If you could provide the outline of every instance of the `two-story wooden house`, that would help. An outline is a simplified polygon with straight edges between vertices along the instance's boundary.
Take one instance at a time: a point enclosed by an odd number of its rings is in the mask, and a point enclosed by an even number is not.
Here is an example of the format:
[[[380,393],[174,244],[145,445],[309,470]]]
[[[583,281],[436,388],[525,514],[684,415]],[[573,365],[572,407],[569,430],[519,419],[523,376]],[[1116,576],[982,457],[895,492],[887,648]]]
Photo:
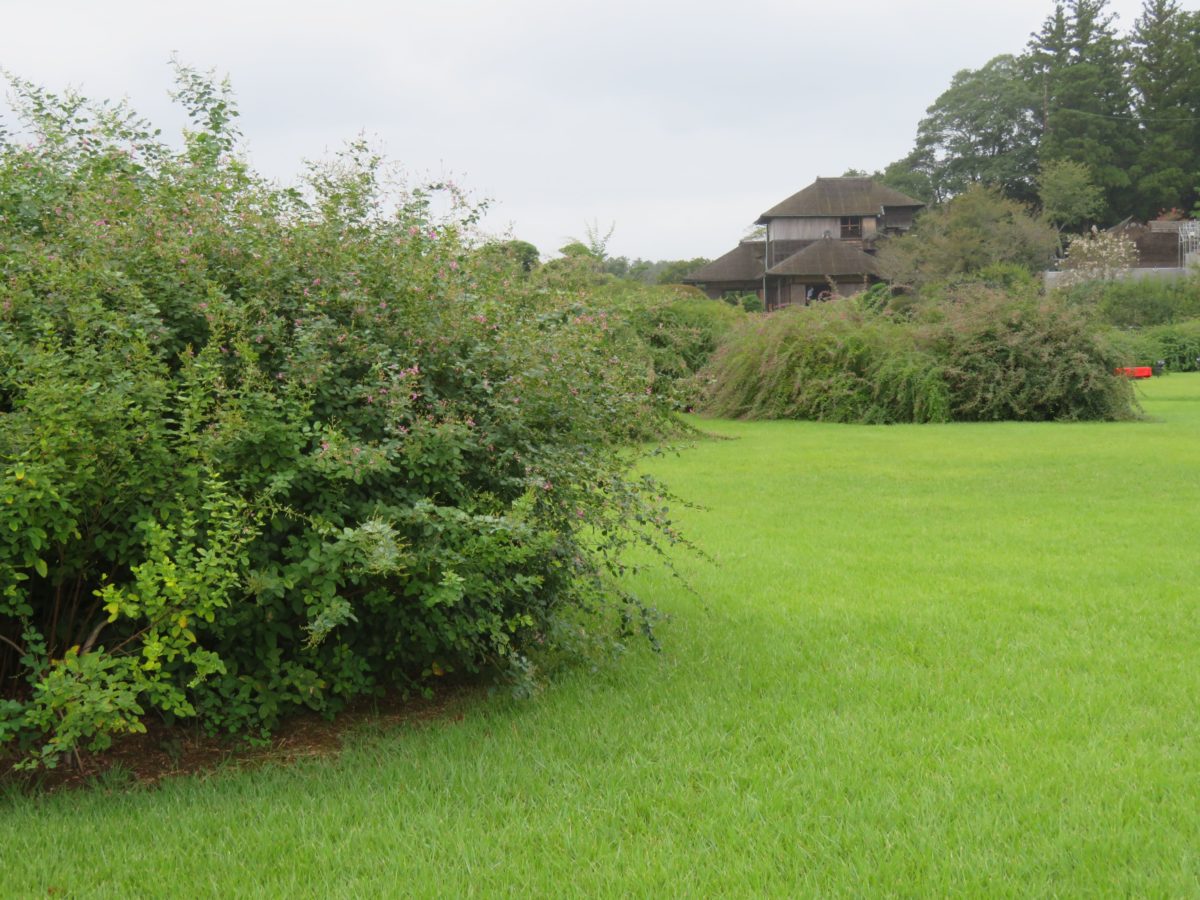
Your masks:
[[[730,293],[756,292],[768,310],[795,303],[807,303],[834,288],[841,294],[856,293],[881,277],[874,251],[875,240],[885,235],[900,233],[912,227],[914,215],[924,204],[866,177],[822,178],[763,213],[755,223],[765,227],[762,239],[744,241],[731,251],[684,278],[685,282],[701,286],[710,297],[717,298]]]

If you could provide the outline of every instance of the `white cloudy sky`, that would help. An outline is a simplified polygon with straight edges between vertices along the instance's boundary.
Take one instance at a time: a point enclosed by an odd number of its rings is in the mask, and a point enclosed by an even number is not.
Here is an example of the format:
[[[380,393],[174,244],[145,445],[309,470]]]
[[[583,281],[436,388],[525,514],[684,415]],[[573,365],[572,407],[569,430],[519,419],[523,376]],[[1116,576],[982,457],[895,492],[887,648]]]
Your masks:
[[[1018,52],[1052,7],[1052,0],[831,0],[689,0],[426,0],[422,2],[215,0],[187,4],[168,0],[0,0],[0,67],[52,89],[72,86],[93,97],[126,98],[165,128],[180,126],[166,96],[171,84],[168,57],[230,77],[239,101],[248,153],[256,169],[284,181],[293,180],[304,158],[319,158],[361,132],[414,173],[447,174],[494,202],[486,226],[534,242],[547,256],[590,223],[615,224],[610,253],[651,258],[715,256],[730,248],[759,213],[819,176],[880,167],[909,151],[918,119],[960,68],[976,68],[999,53]],[[1123,32],[1138,14],[1141,0],[1110,0]]]

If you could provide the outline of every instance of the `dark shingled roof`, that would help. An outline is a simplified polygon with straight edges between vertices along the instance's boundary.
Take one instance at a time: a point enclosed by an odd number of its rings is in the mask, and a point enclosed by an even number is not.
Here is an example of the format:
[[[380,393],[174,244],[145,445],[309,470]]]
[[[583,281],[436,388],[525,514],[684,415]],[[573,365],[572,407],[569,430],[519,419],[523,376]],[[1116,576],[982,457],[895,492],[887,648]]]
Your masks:
[[[787,217],[808,217],[857,216],[878,215],[882,207],[923,207],[923,203],[865,177],[849,177],[825,178],[819,177],[814,183],[783,201],[760,216],[756,223],[762,224],[772,218]]]
[[[743,241],[736,248],[697,270],[690,273],[682,279],[686,283],[737,282],[760,280],[763,275],[764,241]]]
[[[851,243],[827,238],[816,242],[792,255],[769,270],[770,275],[802,276],[821,279],[826,277],[876,275],[881,275],[878,260]]]
[[[685,283],[710,283],[759,281],[763,276],[764,241],[743,241],[733,250],[703,267],[690,273],[681,280]],[[769,246],[772,262],[779,262],[815,242],[810,239],[772,241]]]

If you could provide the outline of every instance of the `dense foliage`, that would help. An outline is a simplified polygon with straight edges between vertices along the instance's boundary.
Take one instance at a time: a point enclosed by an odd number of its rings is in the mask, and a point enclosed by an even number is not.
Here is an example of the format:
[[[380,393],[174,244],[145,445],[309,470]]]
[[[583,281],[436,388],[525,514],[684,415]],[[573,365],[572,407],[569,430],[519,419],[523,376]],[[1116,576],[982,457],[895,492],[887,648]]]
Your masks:
[[[1135,328],[1185,322],[1189,319],[1200,318],[1200,276],[1179,279],[1144,279],[1083,282],[1064,289],[1061,293],[1070,303],[1079,305],[1095,313],[1102,321],[1121,328]]]
[[[1107,339],[1124,366],[1155,366],[1164,372],[1200,370],[1200,276],[1177,279],[1090,280],[1067,286],[1055,292],[1067,303],[1078,307],[1097,320],[1108,325]]]
[[[598,632],[650,629],[651,611],[612,586],[625,542],[673,539],[659,487],[628,475],[627,439],[660,432],[666,415],[645,356],[625,354],[627,339],[611,318],[530,278],[522,253],[480,254],[465,242],[475,210],[443,185],[403,192],[392,209],[382,162],[356,144],[329,166],[313,166],[304,190],[280,189],[256,177],[236,154],[236,112],[227,89],[181,69],[178,98],[194,122],[181,150],[174,151],[130,111],[17,85],[28,142],[6,139],[0,165],[0,746],[52,765],[65,752],[104,747],[114,733],[139,730],[149,710],[243,733],[268,728],[291,708],[334,711],[348,699],[395,684],[412,688],[449,671],[492,669],[527,678],[532,651],[591,639]],[[435,218],[434,195],[448,195],[455,212]]]
[[[1107,338],[1124,365],[1156,367],[1166,372],[1200,371],[1200,318],[1183,321],[1177,324],[1167,324],[1141,329],[1112,329]]]
[[[696,288],[679,286],[645,287],[629,282],[618,282],[592,292],[590,302],[607,311],[629,337],[633,345],[628,354],[630,358],[645,358],[653,372],[654,392],[674,409],[690,409],[699,398],[696,376],[731,332],[746,319],[746,313],[739,307],[709,299]]]
[[[928,422],[961,420],[1084,420],[1128,418],[1134,414],[1133,394],[1127,381],[1113,374],[1119,358],[1083,313],[1055,300],[1040,299],[976,285],[941,299],[909,308],[905,317],[853,297],[807,308],[788,308],[740,329],[715,356],[708,373],[709,393],[704,408],[712,414],[745,418],[792,418],[865,423]]]
[[[879,253],[881,264],[890,281],[909,287],[923,287],[936,282],[973,278],[991,267],[1013,266],[1028,272],[1041,272],[1049,266],[1059,245],[1059,238],[1053,227],[1033,217],[1023,204],[1003,197],[998,191],[975,185],[947,202],[921,214],[911,232],[885,242]]]

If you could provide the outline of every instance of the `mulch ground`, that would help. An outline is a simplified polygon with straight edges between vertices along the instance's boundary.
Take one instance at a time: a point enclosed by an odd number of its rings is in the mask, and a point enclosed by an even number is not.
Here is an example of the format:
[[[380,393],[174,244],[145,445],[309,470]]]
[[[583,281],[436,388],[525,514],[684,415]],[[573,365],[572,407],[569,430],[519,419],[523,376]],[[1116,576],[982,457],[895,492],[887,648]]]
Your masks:
[[[169,726],[148,717],[146,734],[120,736],[109,749],[101,753],[82,753],[79,762],[64,758],[56,769],[27,773],[12,771],[13,758],[0,757],[0,785],[44,791],[58,791],[109,783],[119,786],[151,786],[166,778],[203,774],[232,767],[245,768],[266,764],[288,764],[304,759],[333,756],[342,751],[347,735],[369,729],[375,731],[442,721],[462,720],[467,703],[486,689],[479,686],[443,686],[432,699],[393,696],[356,703],[331,720],[314,713],[296,714],[285,721],[265,744],[257,745],[229,736],[210,736],[194,726],[179,724]]]

